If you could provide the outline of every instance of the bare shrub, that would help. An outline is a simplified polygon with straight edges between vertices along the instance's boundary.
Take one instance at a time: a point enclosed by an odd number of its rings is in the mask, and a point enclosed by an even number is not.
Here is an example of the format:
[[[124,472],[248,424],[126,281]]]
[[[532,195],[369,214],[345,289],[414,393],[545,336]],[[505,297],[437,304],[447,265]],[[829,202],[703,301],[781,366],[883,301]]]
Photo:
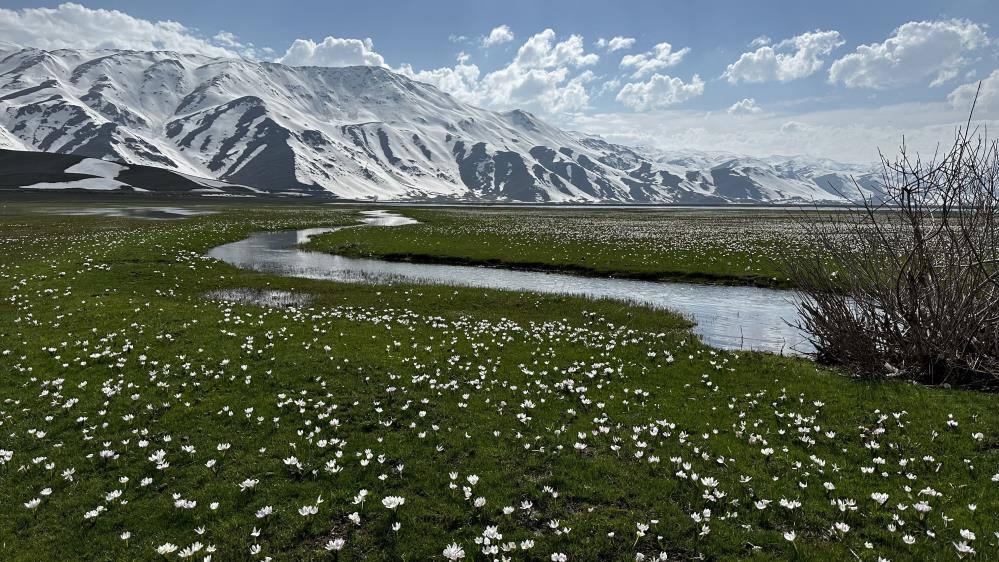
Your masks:
[[[870,377],[901,377],[928,384],[983,388],[999,388],[999,235],[997,189],[999,174],[999,146],[981,130],[972,128],[970,123],[957,132],[955,142],[947,152],[926,162],[903,147],[893,161],[882,155],[882,194],[864,194],[864,206],[843,212],[815,211],[806,214],[804,227],[818,243],[818,252],[808,259],[797,255],[783,264],[801,297],[799,325],[814,346],[817,361],[843,365],[859,375]]]

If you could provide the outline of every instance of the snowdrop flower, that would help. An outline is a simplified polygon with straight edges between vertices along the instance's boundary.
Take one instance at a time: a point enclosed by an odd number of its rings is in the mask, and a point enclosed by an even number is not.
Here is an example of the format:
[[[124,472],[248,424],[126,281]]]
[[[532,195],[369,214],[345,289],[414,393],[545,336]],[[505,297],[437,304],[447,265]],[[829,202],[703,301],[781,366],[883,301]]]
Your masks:
[[[34,510],[41,502],[41,498],[34,498],[24,503],[24,506],[28,509]]]
[[[444,558],[448,560],[453,562],[459,560],[464,559],[465,555],[465,550],[455,542],[453,542],[446,547],[443,551]]]
[[[792,530],[793,531],[788,531],[783,533],[783,535],[784,539],[790,542],[794,542],[796,538],[796,533]]]
[[[912,505],[915,510],[922,517],[927,513],[933,509],[928,503],[920,501]]]
[[[301,516],[306,517],[314,515],[318,513],[318,506],[310,505],[299,507],[298,511]]]
[[[196,542],[180,551],[177,555],[181,558],[187,558],[192,556],[203,548],[203,546],[200,542]]]
[[[962,541],[958,543],[952,543],[957,551],[959,558],[963,558],[968,555],[973,555],[976,553],[975,549],[968,545],[966,541]]]
[[[382,503],[386,508],[394,510],[405,503],[405,498],[397,496],[387,496],[382,499]]]
[[[341,551],[345,544],[345,540],[342,538],[330,539],[324,546],[324,549],[328,551]]]
[[[166,556],[164,555],[170,554],[176,551],[179,547],[169,542],[162,545],[160,545],[156,550],[157,553]]]
[[[367,489],[361,489],[353,498],[354,505],[363,504],[368,493]]]

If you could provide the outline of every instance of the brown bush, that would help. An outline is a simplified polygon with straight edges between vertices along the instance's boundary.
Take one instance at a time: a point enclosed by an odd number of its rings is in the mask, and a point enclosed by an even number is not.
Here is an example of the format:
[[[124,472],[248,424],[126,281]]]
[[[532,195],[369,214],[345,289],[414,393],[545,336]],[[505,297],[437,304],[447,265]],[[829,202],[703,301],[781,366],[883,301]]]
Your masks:
[[[804,226],[819,244],[813,258],[786,260],[784,266],[801,297],[799,325],[814,346],[817,361],[843,365],[859,375],[870,377],[901,377],[928,384],[983,388],[999,388],[999,235],[997,189],[999,174],[999,147],[984,131],[972,128],[970,123],[957,132],[954,144],[947,152],[926,162],[908,153],[904,145],[896,159],[883,158],[882,193],[862,194],[864,206],[842,212],[817,211],[806,214]]]

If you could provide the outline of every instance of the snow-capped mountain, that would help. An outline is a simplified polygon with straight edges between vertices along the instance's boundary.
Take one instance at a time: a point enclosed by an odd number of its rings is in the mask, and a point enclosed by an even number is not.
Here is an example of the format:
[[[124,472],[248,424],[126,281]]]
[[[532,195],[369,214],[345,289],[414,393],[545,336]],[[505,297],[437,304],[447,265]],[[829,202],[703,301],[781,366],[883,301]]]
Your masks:
[[[495,112],[464,104],[436,88],[378,67],[292,67],[279,64],[169,52],[43,50],[0,43],[0,148],[54,152],[163,168],[180,173],[273,191],[302,190],[348,198],[413,199],[439,198],[477,200],[576,202],[798,202],[842,200],[835,190],[851,184],[850,176],[871,187],[867,170],[825,162],[786,158],[760,159],[692,153],[664,153],[610,143],[598,137],[563,131],[524,111]]]

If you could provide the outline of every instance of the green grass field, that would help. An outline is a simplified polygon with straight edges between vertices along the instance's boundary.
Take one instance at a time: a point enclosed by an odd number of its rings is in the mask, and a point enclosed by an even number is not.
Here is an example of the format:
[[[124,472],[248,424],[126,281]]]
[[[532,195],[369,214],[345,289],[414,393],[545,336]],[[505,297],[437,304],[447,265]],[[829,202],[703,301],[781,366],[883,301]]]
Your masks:
[[[724,209],[614,210],[578,210],[523,208],[408,209],[408,214],[423,223],[399,228],[346,230],[315,238],[308,248],[353,256],[373,256],[391,260],[490,265],[571,272],[587,275],[783,287],[788,285],[778,266],[778,248],[787,248],[793,252],[808,252],[810,238],[796,219],[793,211]]]
[[[999,420],[994,395],[854,380],[801,359],[714,350],[699,343],[680,317],[612,302],[435,286],[370,286],[292,279],[239,270],[202,256],[209,248],[256,231],[354,223],[357,210],[345,208],[227,206],[219,214],[167,221],[46,215],[22,203],[0,213],[0,371],[4,389],[0,415],[0,560],[140,559],[293,560],[441,560],[462,550],[466,560],[499,558],[549,560],[561,552],[570,560],[692,559],[955,560],[962,544],[985,560],[999,557]],[[376,253],[391,246],[472,259],[510,256],[510,240],[526,231],[494,232],[510,221],[483,213],[400,210],[428,223],[396,230],[357,229],[320,240],[320,246]],[[726,249],[707,264],[658,247],[659,236],[622,253],[619,245],[582,237],[542,252],[548,231],[513,246],[523,263],[593,264],[592,273],[666,274],[678,271],[731,277],[757,252]],[[285,290],[313,298],[301,308],[272,308],[208,300],[209,291],[238,288]],[[609,213],[596,217],[594,232],[633,232],[637,221],[658,232],[654,216]],[[537,213],[556,230],[554,210]],[[761,261],[751,275],[770,276]],[[587,220],[580,214],[566,217],[574,225]]]

